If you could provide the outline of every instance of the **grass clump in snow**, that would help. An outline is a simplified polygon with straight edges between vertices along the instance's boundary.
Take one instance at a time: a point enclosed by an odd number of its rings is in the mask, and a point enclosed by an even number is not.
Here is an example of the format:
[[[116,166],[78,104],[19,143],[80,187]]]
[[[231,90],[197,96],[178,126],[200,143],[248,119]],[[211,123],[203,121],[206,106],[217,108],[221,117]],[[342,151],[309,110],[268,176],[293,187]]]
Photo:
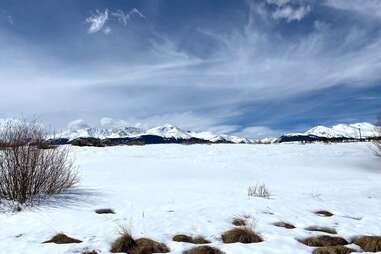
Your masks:
[[[323,235],[319,236],[315,236],[306,238],[302,240],[298,240],[302,243],[308,246],[317,247],[325,247],[332,246],[347,245],[348,243],[344,238],[340,237],[335,237],[327,235]]]
[[[178,242],[184,242],[196,244],[206,244],[211,242],[205,239],[205,238],[201,236],[193,237],[183,234],[177,234],[179,235],[175,235],[172,240]]]
[[[324,210],[319,210],[314,212],[315,214],[320,216],[323,217],[330,217],[334,215],[334,214],[328,211]]]
[[[354,252],[354,250],[344,246],[329,246],[327,247],[322,247],[316,248],[313,252],[313,254],[348,254]]]
[[[359,246],[366,252],[381,252],[381,236],[360,236],[353,241],[353,243]]]
[[[245,219],[236,217],[237,218],[233,218],[232,223],[234,226],[246,226],[247,224],[246,220]]]
[[[105,209],[97,209],[96,208],[95,213],[100,214],[115,214],[114,210],[107,208]]]
[[[200,246],[191,249],[187,251],[184,251],[183,254],[223,254],[225,253],[215,247],[207,246]]]
[[[56,235],[49,240],[43,242],[43,243],[47,243],[64,244],[79,243],[83,242],[81,240],[75,239],[68,236],[62,233],[60,233]]]
[[[281,227],[288,229],[292,229],[296,228],[294,225],[286,222],[277,222],[273,224],[274,226]]]
[[[327,227],[311,226],[306,228],[305,229],[305,230],[310,231],[322,232],[332,234],[337,234],[337,233],[336,229]]]
[[[112,244],[112,246],[110,251],[113,253],[123,252],[126,253],[130,250],[136,247],[137,244],[127,229],[122,228],[122,232],[121,230],[120,235]]]
[[[255,243],[262,242],[263,238],[255,232],[252,228],[247,227],[243,227],[241,228],[235,228],[225,232],[222,235],[222,239],[224,243],[234,243],[238,242],[243,243]]]
[[[110,251],[113,253],[118,253],[141,254],[163,253],[167,253],[171,250],[164,244],[147,238],[142,238],[135,240],[131,235],[128,230],[122,229],[120,237],[116,239],[113,243]]]
[[[262,185],[249,186],[248,191],[248,196],[255,197],[265,198],[269,199],[271,197],[271,193],[270,192],[267,188],[266,185],[262,184]]]

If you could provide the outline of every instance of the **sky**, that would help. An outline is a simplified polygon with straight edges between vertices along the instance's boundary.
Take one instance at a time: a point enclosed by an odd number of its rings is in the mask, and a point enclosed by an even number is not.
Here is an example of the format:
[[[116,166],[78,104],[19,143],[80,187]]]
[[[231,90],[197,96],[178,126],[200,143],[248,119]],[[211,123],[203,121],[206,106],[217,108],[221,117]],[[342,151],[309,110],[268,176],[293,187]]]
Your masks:
[[[40,0],[36,1],[0,0],[0,118],[15,117],[36,117],[58,128],[64,128],[70,121],[85,122],[93,126],[126,124],[132,126],[149,127],[169,123],[191,130],[206,130],[249,137],[277,136],[282,133],[302,131],[317,125],[333,125],[338,123],[375,122],[381,106],[381,0],[191,0],[102,0]]]

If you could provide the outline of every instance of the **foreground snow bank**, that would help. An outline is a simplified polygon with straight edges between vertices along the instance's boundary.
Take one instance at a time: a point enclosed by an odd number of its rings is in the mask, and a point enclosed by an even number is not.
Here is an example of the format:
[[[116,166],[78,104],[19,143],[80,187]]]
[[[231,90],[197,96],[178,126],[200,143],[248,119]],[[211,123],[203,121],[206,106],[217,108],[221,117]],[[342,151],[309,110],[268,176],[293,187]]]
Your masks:
[[[360,234],[370,234],[381,235],[380,213],[381,209],[381,173],[380,164],[370,151],[368,144],[355,143],[330,145],[318,144],[305,145],[289,144],[265,145],[169,145],[129,146],[98,148],[74,148],[74,154],[80,167],[81,185],[70,193],[56,197],[35,208],[18,213],[0,212],[0,253],[14,254],[19,253],[37,254],[46,253],[80,253],[84,248],[95,249],[102,253],[108,253],[112,242],[118,235],[119,226],[128,226],[135,237],[147,236],[167,244],[173,253],[181,253],[193,245],[186,243],[172,242],[171,237],[178,233],[197,234],[205,236],[212,244],[228,254],[271,253],[312,253],[312,248],[303,245],[294,239],[320,234],[303,230],[309,226],[326,226],[336,228],[339,235],[347,239]],[[220,238],[221,233],[232,228],[231,220],[234,216],[250,216],[256,230],[264,238],[264,242],[251,244],[223,244]],[[272,194],[272,199],[248,198],[247,191],[249,186],[265,183]],[[61,232],[84,242],[78,244],[60,245],[40,243]],[[272,226],[277,221],[290,222],[297,227],[291,230]],[[328,210],[336,214],[331,217],[319,217],[312,212],[322,209]],[[93,211],[98,208],[112,208],[116,214],[100,215]]]

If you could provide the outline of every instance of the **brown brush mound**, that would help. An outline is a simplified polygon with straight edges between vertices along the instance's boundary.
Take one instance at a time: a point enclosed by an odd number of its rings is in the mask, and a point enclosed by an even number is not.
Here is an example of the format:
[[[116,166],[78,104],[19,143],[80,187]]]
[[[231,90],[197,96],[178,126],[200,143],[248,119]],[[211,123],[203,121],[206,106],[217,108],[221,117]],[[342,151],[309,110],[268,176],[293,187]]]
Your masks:
[[[137,246],[127,253],[132,254],[143,254],[162,253],[167,253],[170,251],[168,247],[164,244],[147,238],[139,238],[141,239],[137,239],[136,242]]]
[[[330,217],[334,215],[334,214],[328,211],[322,210],[318,210],[320,211],[315,211],[315,215],[316,214],[323,217]]]
[[[98,252],[94,250],[92,251],[85,251],[80,254],[98,254]]]
[[[210,243],[210,242],[201,236],[198,236],[194,238],[190,236],[182,234],[177,234],[179,235],[175,235],[172,239],[174,241],[180,242],[184,242],[196,244],[205,244]]]
[[[273,224],[274,226],[281,227],[288,229],[294,229],[295,227],[295,226],[289,223],[281,222],[277,222]]]
[[[222,234],[222,239],[224,243],[234,243],[238,242],[245,243],[256,243],[261,242],[264,240],[259,235],[255,233],[252,229],[248,228],[234,228]]]
[[[325,235],[320,235],[322,236],[309,237],[303,240],[300,240],[300,242],[306,245],[314,247],[323,247],[332,246],[345,245],[349,243],[343,238],[341,237],[336,237]]]
[[[348,254],[354,252],[354,250],[346,247],[344,246],[331,246],[327,247],[320,247],[314,250],[313,253],[314,254]]]
[[[95,213],[100,214],[115,214],[115,213],[112,209],[108,209],[108,208],[106,209],[97,209],[96,208]]]
[[[247,223],[245,222],[247,221],[241,218],[234,218],[232,222],[233,225],[236,226],[246,226]]]
[[[361,236],[356,239],[352,242],[359,246],[366,252],[380,252],[381,250],[381,236]]]
[[[42,242],[44,243],[48,243],[63,244],[80,243],[83,241],[79,240],[69,237],[66,235],[61,233],[54,236],[54,237],[47,241]]]
[[[193,242],[191,243],[196,244],[207,244],[211,242],[207,240],[201,236],[196,236],[198,237],[193,238]]]
[[[190,236],[189,236],[182,234],[177,234],[179,235],[175,235],[172,239],[173,241],[180,242],[184,242],[191,243],[193,242],[193,238]]]
[[[337,233],[336,229],[332,228],[324,227],[315,226],[311,226],[306,228],[305,229],[305,230],[310,231],[324,232],[326,233],[333,234],[337,234]]]
[[[199,246],[187,251],[184,251],[183,254],[223,254],[225,253],[216,248],[209,246]]]
[[[135,241],[129,233],[125,232],[123,232],[122,235],[113,242],[112,245],[110,252],[115,253],[122,252],[126,253],[137,245]]]

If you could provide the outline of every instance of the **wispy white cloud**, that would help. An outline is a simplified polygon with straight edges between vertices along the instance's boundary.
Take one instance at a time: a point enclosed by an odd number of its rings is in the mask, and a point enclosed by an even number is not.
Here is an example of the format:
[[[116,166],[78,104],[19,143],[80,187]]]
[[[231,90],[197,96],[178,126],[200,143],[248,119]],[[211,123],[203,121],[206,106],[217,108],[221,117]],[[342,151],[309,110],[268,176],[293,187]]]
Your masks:
[[[89,33],[95,33],[101,31],[105,25],[109,17],[109,11],[110,10],[106,9],[102,12],[101,12],[98,10],[96,10],[96,13],[87,18],[86,17],[86,22],[90,24],[90,26],[88,30]]]
[[[135,8],[128,12],[127,13],[120,9],[115,11],[110,14],[115,17],[116,17],[119,22],[125,26],[126,26],[129,20],[135,15],[141,18],[145,18],[145,17],[140,11]]]
[[[381,1],[377,0],[326,0],[325,3],[328,6],[338,9],[342,10],[353,11],[359,13],[360,13],[365,16],[381,18]]]
[[[116,21],[125,26],[126,26],[128,22],[132,17],[136,16],[141,18],[145,18],[145,17],[140,11],[135,8],[126,13],[122,10],[118,10],[114,11],[107,9],[106,9],[102,11],[96,10],[96,13],[87,18],[86,17],[86,22],[90,24],[90,26],[88,30],[89,33],[96,33],[100,31],[103,31],[106,35],[110,33],[111,32],[111,28],[109,26],[105,27],[107,23],[115,18]]]
[[[273,12],[272,17],[275,19],[285,19],[288,21],[286,22],[298,21],[302,20],[311,10],[311,7],[309,6],[302,6],[296,7],[286,6],[282,6]]]

